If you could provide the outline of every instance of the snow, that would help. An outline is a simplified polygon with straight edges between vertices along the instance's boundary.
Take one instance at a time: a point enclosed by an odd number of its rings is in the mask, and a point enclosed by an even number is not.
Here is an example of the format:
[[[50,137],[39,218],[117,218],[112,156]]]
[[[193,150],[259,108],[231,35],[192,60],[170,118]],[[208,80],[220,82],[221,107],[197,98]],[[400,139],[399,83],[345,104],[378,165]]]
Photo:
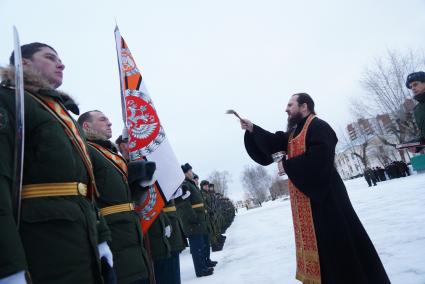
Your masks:
[[[365,180],[361,178],[345,182],[352,203],[358,215],[376,248],[392,283],[409,284],[425,284],[425,174],[418,174],[413,176],[380,182],[376,187],[368,187]],[[196,278],[190,253],[188,248],[180,255],[182,284],[189,284],[195,283],[204,284],[212,283],[216,284],[239,283],[247,284],[254,283],[288,283],[302,283],[295,279],[295,248],[291,214],[289,200],[278,200],[263,203],[263,207],[248,210],[240,209],[233,224],[226,233],[227,239],[223,251],[211,253],[211,259],[219,262],[212,276]]]

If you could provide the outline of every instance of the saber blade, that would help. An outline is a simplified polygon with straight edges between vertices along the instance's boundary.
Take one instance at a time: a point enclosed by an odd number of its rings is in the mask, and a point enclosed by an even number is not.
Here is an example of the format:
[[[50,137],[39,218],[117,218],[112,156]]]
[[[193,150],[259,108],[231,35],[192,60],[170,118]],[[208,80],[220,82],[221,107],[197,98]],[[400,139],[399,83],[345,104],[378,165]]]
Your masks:
[[[16,115],[15,126],[16,131],[15,136],[14,161],[14,173],[12,189],[12,193],[11,193],[14,211],[14,215],[18,229],[19,229],[21,205],[21,195],[23,171],[24,147],[24,96],[23,75],[23,71],[21,50],[18,32],[15,26],[13,27],[14,41],[14,51],[15,73],[15,117]]]

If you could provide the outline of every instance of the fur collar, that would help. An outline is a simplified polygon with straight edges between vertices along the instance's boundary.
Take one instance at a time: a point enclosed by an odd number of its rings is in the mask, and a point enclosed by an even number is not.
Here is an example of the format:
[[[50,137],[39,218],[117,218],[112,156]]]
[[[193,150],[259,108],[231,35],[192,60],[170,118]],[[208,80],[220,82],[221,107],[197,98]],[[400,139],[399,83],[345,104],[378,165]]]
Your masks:
[[[418,101],[420,103],[425,103],[425,93],[420,93],[422,94],[419,94],[415,96],[414,95],[414,99]]]
[[[67,94],[61,91],[56,90],[52,89],[50,85],[47,80],[45,80],[39,72],[33,69],[27,68],[23,68],[24,80],[24,88],[28,91],[34,93],[38,93],[42,90],[43,94],[53,92],[63,103],[67,109],[78,115],[79,114],[79,110],[74,100]],[[15,86],[15,67],[11,65],[7,67],[0,67],[0,75],[2,83],[8,86]]]

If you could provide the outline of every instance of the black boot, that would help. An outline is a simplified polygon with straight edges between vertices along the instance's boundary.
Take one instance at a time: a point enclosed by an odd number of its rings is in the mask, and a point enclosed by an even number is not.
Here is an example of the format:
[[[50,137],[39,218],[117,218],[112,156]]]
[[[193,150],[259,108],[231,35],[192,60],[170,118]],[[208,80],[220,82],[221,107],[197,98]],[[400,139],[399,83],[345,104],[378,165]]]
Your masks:
[[[215,267],[216,266],[218,262],[217,261],[213,261],[209,259],[206,261],[207,266],[210,267]]]
[[[198,274],[195,275],[198,277],[200,277],[212,275],[214,270],[212,267],[209,267],[209,268],[202,270],[202,272]]]

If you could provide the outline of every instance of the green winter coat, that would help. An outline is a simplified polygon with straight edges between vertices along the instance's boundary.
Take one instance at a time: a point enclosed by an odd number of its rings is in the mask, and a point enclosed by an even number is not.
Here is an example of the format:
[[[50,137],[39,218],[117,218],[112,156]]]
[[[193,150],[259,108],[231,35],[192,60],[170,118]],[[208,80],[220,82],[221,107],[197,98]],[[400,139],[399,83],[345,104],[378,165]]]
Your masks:
[[[171,235],[169,239],[168,240],[170,244],[171,250],[171,252],[175,252],[179,253],[185,249],[188,245],[186,237],[184,236],[183,229],[183,225],[181,220],[176,210],[168,211],[167,212],[167,208],[175,208],[175,204],[174,200],[172,200],[167,203],[167,207],[164,208],[165,214],[169,220],[172,228]]]
[[[168,238],[165,234],[165,228],[171,224],[165,214],[161,212],[160,214],[151,225],[147,233],[149,240],[152,258],[154,261],[169,258],[171,255],[171,249],[170,244]]]
[[[205,203],[199,190],[193,181],[185,179],[182,185],[183,195],[184,197],[190,191],[190,196],[185,199],[182,197],[180,197],[175,200],[177,208],[177,211],[181,218],[183,223],[183,229],[184,233],[187,237],[198,234],[208,234],[207,223],[207,219],[205,210],[205,206],[194,208],[199,204]]]
[[[129,283],[139,279],[149,279],[146,253],[143,247],[143,239],[139,216],[133,211],[126,212],[120,212],[104,216],[111,232],[112,239],[109,243],[114,259],[114,269],[116,272],[118,283]],[[131,193],[127,181],[114,165],[96,149],[91,145],[89,145],[89,151],[93,165],[96,183],[100,196],[98,199],[98,206],[100,208],[127,203],[132,203]],[[110,141],[91,141],[109,151],[110,154],[118,156]]]
[[[414,114],[415,120],[418,126],[420,134],[421,139],[425,139],[425,92],[421,94],[417,95],[414,97],[419,103],[415,106],[414,110]]]
[[[15,127],[15,91],[10,84],[14,73],[11,69],[3,71],[3,81],[0,87],[0,147],[1,151],[0,176],[0,226],[1,230],[0,241],[0,278],[28,269],[34,283],[101,283],[100,266],[97,248],[98,240],[96,212],[93,203],[83,196],[42,197],[22,199],[20,230],[18,234],[13,216],[10,195],[13,173],[13,162]],[[81,158],[62,127],[53,116],[25,92],[25,139],[23,185],[46,183],[80,182],[87,184],[88,174]],[[76,106],[68,96],[52,90],[41,90],[47,85],[37,77],[25,74],[25,87],[42,96],[48,96],[76,110]]]
[[[213,227],[213,217],[212,219],[214,212],[213,214],[211,195],[207,191],[200,189],[201,193],[204,200],[205,208],[206,212],[207,224],[208,231],[210,239],[211,241],[214,237],[214,235],[215,231]]]

